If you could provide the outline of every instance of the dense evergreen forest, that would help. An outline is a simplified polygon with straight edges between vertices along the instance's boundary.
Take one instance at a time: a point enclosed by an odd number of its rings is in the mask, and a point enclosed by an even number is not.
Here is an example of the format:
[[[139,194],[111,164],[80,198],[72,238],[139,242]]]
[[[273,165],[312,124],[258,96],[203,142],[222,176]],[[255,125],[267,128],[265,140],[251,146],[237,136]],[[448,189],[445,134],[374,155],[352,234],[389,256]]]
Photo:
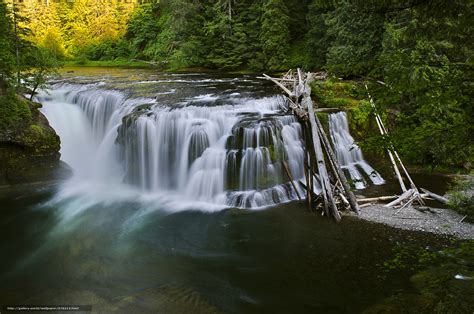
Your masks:
[[[171,69],[198,67],[221,70],[279,71],[300,66],[308,70],[325,70],[337,78],[384,82],[371,85],[371,89],[381,109],[395,121],[394,139],[405,157],[413,163],[470,167],[473,161],[474,115],[472,103],[473,86],[473,1],[413,0],[356,1],[338,0],[159,0],[142,3],[115,0],[35,1],[23,0],[15,8],[23,42],[28,42],[60,60],[74,60],[79,64],[92,60],[144,60],[158,62]],[[5,0],[0,1],[2,24],[0,37],[2,76],[8,76],[15,68],[15,54],[12,6],[5,6]]]

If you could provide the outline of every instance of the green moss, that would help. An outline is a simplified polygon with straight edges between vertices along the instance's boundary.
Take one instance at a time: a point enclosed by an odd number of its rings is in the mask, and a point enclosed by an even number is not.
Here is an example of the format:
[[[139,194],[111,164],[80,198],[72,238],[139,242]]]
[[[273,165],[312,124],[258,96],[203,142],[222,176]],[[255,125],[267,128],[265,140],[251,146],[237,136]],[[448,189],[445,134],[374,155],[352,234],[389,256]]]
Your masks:
[[[37,125],[32,124],[32,125],[29,126],[29,129],[31,132],[40,136],[42,136],[44,132],[44,129],[41,127]]]
[[[318,118],[327,134],[329,135],[329,114],[325,112],[318,112],[317,114],[316,112],[317,118]]]
[[[339,81],[333,78],[325,81],[315,81],[312,85],[312,92],[320,108],[336,108],[347,109],[355,107],[359,105],[360,101],[364,99],[364,92],[363,87],[359,82],[347,81]]]
[[[9,91],[5,94],[0,95],[0,185],[33,182],[52,179],[55,175],[55,170],[58,166],[59,160],[60,139],[49,125],[45,117],[40,113],[38,109],[41,105],[29,101],[23,97],[16,95],[13,91]]]
[[[46,128],[42,126],[32,124],[23,132],[19,138],[23,146],[29,149],[32,153],[37,154],[47,154],[59,150],[60,144],[58,137],[52,129]]]
[[[312,93],[319,107],[324,108],[338,108],[347,112],[349,127],[351,133],[357,141],[362,141],[358,144],[369,154],[378,155],[383,152],[383,146],[380,145],[378,129],[373,114],[373,109],[370,103],[366,98],[366,93],[364,85],[360,82],[354,81],[340,81],[334,78],[323,81],[315,81],[312,86]],[[327,119],[324,115],[318,114],[323,125],[327,125]]]
[[[338,108],[347,112],[350,131],[357,139],[364,139],[371,135],[378,134],[373,115],[373,110],[369,102],[366,98],[365,88],[361,82],[351,81],[340,81],[334,78],[323,81],[315,81],[312,85],[312,93],[318,106],[322,108]],[[327,119],[324,115],[318,114],[323,125],[327,125]]]
[[[371,134],[377,134],[377,132],[373,113],[373,109],[368,101],[364,100],[360,100],[358,105],[351,108],[347,111],[349,127],[352,133],[355,137],[359,139],[363,139],[367,137]]]
[[[273,143],[270,143],[268,146],[268,150],[270,158],[273,163],[279,161],[283,160],[287,160],[288,157],[285,150],[281,147],[277,148]]]
[[[31,120],[31,112],[27,100],[20,97],[11,92],[5,95],[0,95],[0,132],[9,128],[17,126],[18,124],[27,123]]]

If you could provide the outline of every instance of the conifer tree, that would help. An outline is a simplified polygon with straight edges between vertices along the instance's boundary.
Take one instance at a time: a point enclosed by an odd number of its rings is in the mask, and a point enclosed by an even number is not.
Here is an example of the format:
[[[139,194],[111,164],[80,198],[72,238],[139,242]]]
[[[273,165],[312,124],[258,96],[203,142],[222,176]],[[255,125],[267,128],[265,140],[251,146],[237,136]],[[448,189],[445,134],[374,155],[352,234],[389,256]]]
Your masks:
[[[382,46],[382,39],[384,27],[384,18],[383,14],[379,14],[375,11],[369,11],[364,8],[361,9],[358,5],[349,1],[340,1],[333,11],[328,12],[324,16],[327,27],[327,36],[332,39],[327,54],[327,67],[332,71],[346,76],[355,75],[375,75],[380,68],[377,64],[378,59]]]
[[[260,40],[264,62],[264,67],[272,69],[282,69],[286,67],[285,62],[286,56],[288,52],[290,39],[288,10],[284,0],[265,0],[263,6],[262,27],[262,31],[260,35]]]
[[[14,36],[13,32],[12,23],[8,9],[4,0],[0,0],[0,80],[4,83],[0,82],[1,86],[2,85],[6,84],[6,80],[11,76],[14,69],[15,59],[13,43]]]

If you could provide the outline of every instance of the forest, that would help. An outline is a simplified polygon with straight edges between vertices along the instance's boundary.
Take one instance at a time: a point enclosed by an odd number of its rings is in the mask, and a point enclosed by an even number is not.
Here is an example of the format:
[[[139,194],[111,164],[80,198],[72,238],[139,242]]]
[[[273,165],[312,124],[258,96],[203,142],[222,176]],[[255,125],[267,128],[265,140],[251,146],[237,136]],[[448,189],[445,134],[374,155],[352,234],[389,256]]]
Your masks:
[[[0,0],[0,253],[0,311],[75,308],[83,312],[110,313],[474,313],[474,145],[473,66],[474,0]]]
[[[125,63],[137,60],[153,62],[169,69],[201,68],[226,71],[276,72],[298,67],[313,71],[324,70],[336,79],[371,81],[371,88],[380,110],[393,120],[394,130],[392,137],[404,156],[412,163],[470,168],[473,161],[474,117],[472,102],[473,40],[473,1],[411,0],[358,1],[334,0],[170,0],[140,2],[115,0],[35,1],[24,0],[13,7],[13,2],[0,0],[1,30],[0,39],[2,76],[6,77],[15,72],[15,65],[23,71],[30,67],[27,63],[42,64],[37,58],[25,57],[23,61],[15,62],[14,19],[18,22],[23,49],[34,46],[46,64],[54,64],[53,60],[85,64],[91,60]],[[374,138],[366,145],[380,145],[380,139]]]

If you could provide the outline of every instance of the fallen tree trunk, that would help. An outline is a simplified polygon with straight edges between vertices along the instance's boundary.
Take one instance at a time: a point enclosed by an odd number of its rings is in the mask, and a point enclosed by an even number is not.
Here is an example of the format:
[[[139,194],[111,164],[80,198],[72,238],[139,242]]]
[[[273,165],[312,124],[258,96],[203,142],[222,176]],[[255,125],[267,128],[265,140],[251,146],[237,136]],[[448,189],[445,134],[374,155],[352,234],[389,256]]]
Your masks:
[[[405,200],[410,199],[410,197],[412,197],[416,190],[410,189],[405,192],[399,197],[395,200],[383,206],[386,207],[392,207],[399,204]]]
[[[391,150],[387,147],[387,152],[400,185],[402,192],[406,192],[407,190],[400,172],[397,165],[394,157]],[[375,113],[375,117],[378,128],[381,135],[384,136],[386,135],[386,131],[383,125],[383,123],[378,113],[376,111]],[[369,95],[368,87],[369,86],[365,85],[366,90],[369,97],[369,101],[373,109],[376,110],[376,107],[374,102],[370,94]]]
[[[291,185],[292,185],[299,200],[300,201],[302,201],[302,199],[296,186],[293,178],[290,171],[289,170],[287,165],[285,161],[282,162],[285,171],[290,181]]]
[[[349,203],[351,208],[354,212],[359,213],[359,207],[355,196],[344,174],[340,165],[339,164],[331,145],[330,145],[329,141],[320,121],[316,115],[315,120],[320,132],[320,135],[329,159],[332,164],[333,172],[334,170],[336,176],[339,180],[346,194]]]
[[[323,213],[339,221],[341,218],[338,208],[345,209],[349,207],[355,212],[359,212],[359,206],[348,182],[335,156],[335,154],[320,122],[316,116],[314,111],[340,111],[336,108],[331,108],[315,109],[310,96],[311,90],[309,83],[314,79],[322,79],[326,78],[326,73],[303,73],[299,68],[297,72],[289,71],[281,78],[272,78],[263,73],[264,78],[271,81],[281,88],[287,96],[288,104],[283,110],[285,113],[289,108],[294,113],[302,127],[303,132],[304,152],[304,168],[305,182],[299,182],[306,188],[308,207],[312,211],[317,200],[322,200]],[[316,196],[314,192],[315,183],[319,183],[321,190],[320,195]],[[284,167],[291,181],[291,176],[285,164]]]
[[[422,191],[430,197],[444,204],[446,204],[450,201],[448,199],[423,188],[421,188]]]
[[[334,217],[338,221],[342,220],[340,214],[336,206],[332,191],[323,152],[322,152],[320,139],[315,117],[312,101],[310,97],[311,90],[309,84],[310,78],[307,78],[305,83],[302,88],[303,88],[302,94],[303,98],[301,102],[303,107],[308,110],[309,120],[310,123],[313,148],[315,153],[317,167],[321,180],[321,185],[323,196],[326,202],[325,207],[327,213]]]
[[[392,195],[394,196],[385,196],[369,198],[365,198],[357,199],[358,202],[369,202],[382,201],[393,200],[398,198],[400,196],[396,195]]]
[[[270,80],[274,82],[277,85],[284,91],[288,94],[289,98],[290,97],[294,96],[293,92],[291,91],[287,88],[280,82],[273,78],[265,74],[263,74],[265,78]]]

